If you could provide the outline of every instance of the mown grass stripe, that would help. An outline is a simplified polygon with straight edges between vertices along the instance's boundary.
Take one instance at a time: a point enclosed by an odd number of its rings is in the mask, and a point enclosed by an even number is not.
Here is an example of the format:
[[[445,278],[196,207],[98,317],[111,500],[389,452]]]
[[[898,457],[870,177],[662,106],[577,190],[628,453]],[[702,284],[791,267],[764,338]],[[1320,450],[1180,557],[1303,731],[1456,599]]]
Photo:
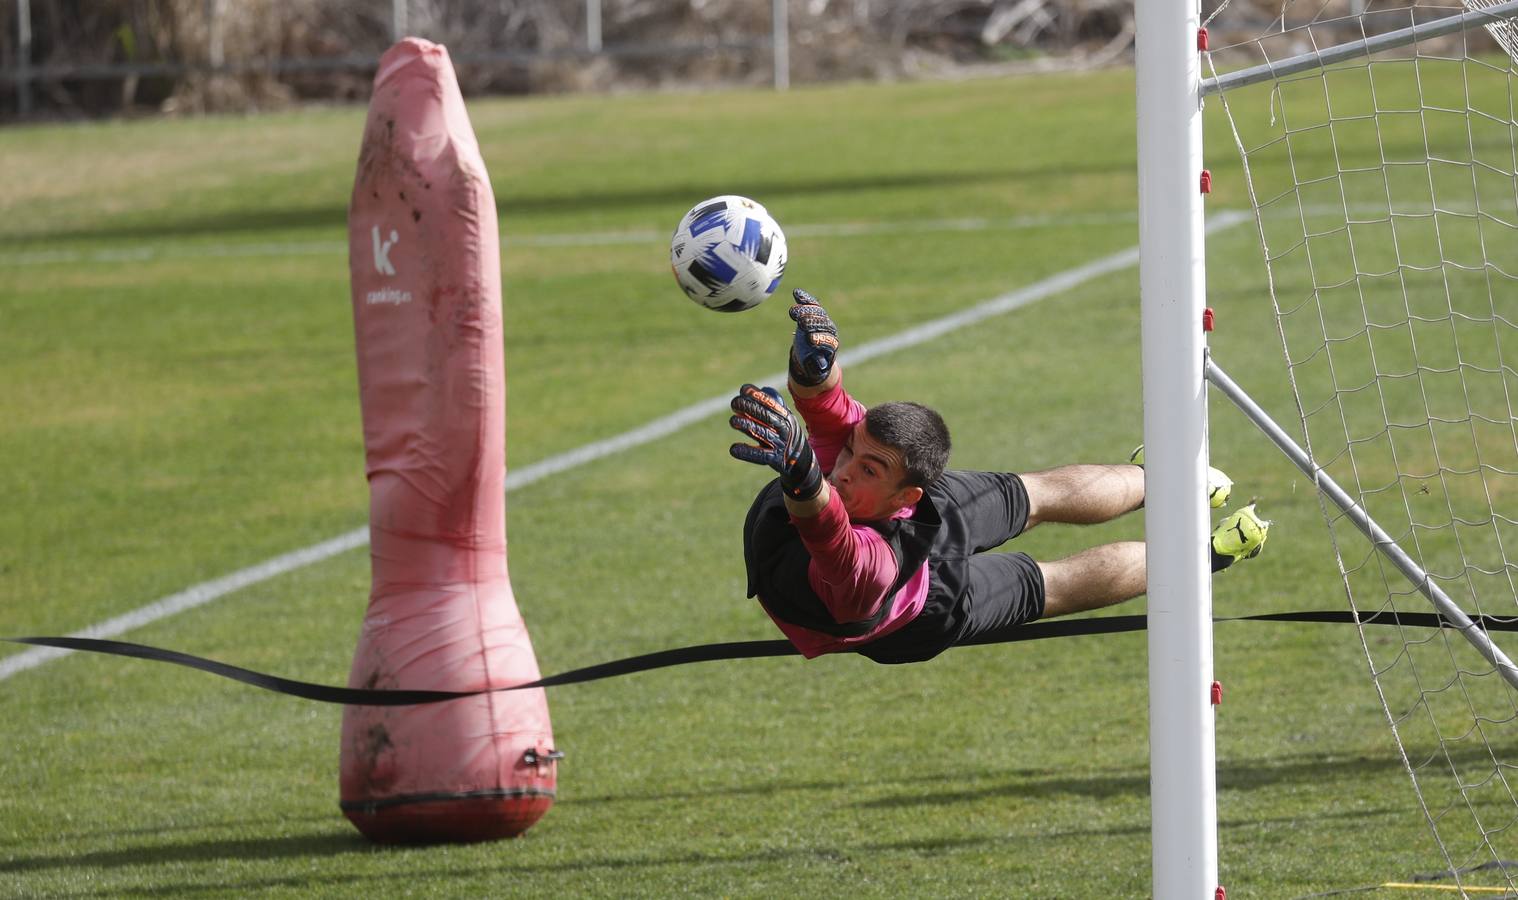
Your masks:
[[[208,244],[142,244],[98,250],[39,250],[0,254],[0,266],[27,266],[82,263],[105,264],[176,259],[245,258],[347,254],[348,246],[346,241],[314,240],[300,241]],[[976,217],[910,221],[798,224],[784,229],[792,237],[855,237],[964,231],[1015,230],[1055,227],[1101,227],[1137,221],[1137,214],[1131,210],[1069,215],[1029,215],[1000,218]],[[652,230],[615,231],[503,236],[502,248],[568,247],[633,245],[667,240],[670,233]]]

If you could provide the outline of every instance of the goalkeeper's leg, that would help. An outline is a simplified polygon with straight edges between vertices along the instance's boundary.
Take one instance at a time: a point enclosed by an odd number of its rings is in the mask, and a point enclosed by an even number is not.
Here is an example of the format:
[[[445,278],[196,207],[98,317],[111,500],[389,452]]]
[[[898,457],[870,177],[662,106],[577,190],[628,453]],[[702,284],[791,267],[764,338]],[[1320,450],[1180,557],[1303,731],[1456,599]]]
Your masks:
[[[1044,521],[1074,524],[1096,524],[1109,521],[1141,507],[1144,500],[1143,470],[1137,465],[1074,464],[1020,476],[1027,491],[1029,503],[1028,529]]]
[[[1029,500],[1028,529],[1042,522],[1056,522],[1072,524],[1097,524],[1108,521],[1141,507],[1144,503],[1143,446],[1133,452],[1130,465],[1074,464],[1021,476]],[[1207,487],[1209,503],[1213,508],[1222,507],[1231,492],[1232,481],[1218,469],[1209,466]]]
[[[1060,560],[1038,563],[1043,576],[1045,593],[1043,618],[1102,608],[1129,600],[1145,592],[1147,579],[1146,552],[1144,542],[1131,541],[1101,545]],[[1258,556],[1268,536],[1270,522],[1259,517],[1251,503],[1224,518],[1211,535],[1208,543],[1212,572],[1216,573],[1238,561]]]
[[[1042,618],[1048,618],[1115,605],[1143,594],[1146,590],[1147,575],[1144,542],[1128,541],[1097,546],[1060,560],[1038,563],[1043,574],[1045,594]]]

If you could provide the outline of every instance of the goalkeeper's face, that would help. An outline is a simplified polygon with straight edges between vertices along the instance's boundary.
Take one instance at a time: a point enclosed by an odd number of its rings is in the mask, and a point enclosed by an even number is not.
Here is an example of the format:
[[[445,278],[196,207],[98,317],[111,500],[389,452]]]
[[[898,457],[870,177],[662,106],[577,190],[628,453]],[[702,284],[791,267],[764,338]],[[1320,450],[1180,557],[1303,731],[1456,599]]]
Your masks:
[[[889,519],[902,508],[914,505],[922,498],[922,488],[906,484],[907,471],[903,454],[900,450],[873,437],[862,420],[854,428],[840,453],[829,477],[832,488],[838,493],[851,520],[856,521],[881,521]]]

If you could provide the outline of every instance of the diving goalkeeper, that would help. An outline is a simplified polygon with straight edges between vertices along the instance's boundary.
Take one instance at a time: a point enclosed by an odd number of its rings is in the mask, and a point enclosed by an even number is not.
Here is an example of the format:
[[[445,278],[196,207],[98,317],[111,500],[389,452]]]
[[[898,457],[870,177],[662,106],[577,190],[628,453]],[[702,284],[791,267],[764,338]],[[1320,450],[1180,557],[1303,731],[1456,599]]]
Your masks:
[[[915,402],[890,402],[867,409],[845,391],[836,358],[839,331],[815,298],[798,289],[789,315],[796,322],[789,362],[789,390],[803,421],[799,423],[776,391],[745,384],[733,400],[731,426],[752,442],[732,444],[730,454],[741,461],[770,466],[779,474],[759,492],[744,522],[744,547],[749,590],[795,647],[809,659],[829,652],[856,651],[882,664],[923,661],[978,635],[1040,619],[1110,606],[1141,595],[1146,589],[1145,547],[1138,541],[1107,543],[1052,562],[1037,562],[1024,553],[986,553],[1043,522],[1090,524],[1108,521],[1143,506],[1145,477],[1139,464],[1076,464],[1023,475],[948,469],[950,433],[938,413]],[[1250,504],[1224,518],[1210,537],[1213,572],[1259,553],[1269,529]]]

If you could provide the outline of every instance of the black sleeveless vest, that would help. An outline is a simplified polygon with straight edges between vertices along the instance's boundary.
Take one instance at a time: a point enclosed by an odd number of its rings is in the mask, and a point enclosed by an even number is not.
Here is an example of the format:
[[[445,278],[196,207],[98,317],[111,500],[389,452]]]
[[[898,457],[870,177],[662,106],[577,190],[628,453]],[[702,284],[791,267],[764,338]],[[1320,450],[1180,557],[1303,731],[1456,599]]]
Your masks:
[[[744,545],[749,597],[755,597],[773,616],[791,624],[838,637],[854,637],[866,634],[878,626],[892,608],[896,594],[929,560],[930,552],[943,522],[931,490],[926,491],[910,517],[865,524],[880,533],[892,550],[898,565],[898,574],[875,615],[864,621],[837,623],[809,584],[808,569],[811,559],[785,507],[783,493],[776,478],[759,493],[749,511],[744,526]]]

